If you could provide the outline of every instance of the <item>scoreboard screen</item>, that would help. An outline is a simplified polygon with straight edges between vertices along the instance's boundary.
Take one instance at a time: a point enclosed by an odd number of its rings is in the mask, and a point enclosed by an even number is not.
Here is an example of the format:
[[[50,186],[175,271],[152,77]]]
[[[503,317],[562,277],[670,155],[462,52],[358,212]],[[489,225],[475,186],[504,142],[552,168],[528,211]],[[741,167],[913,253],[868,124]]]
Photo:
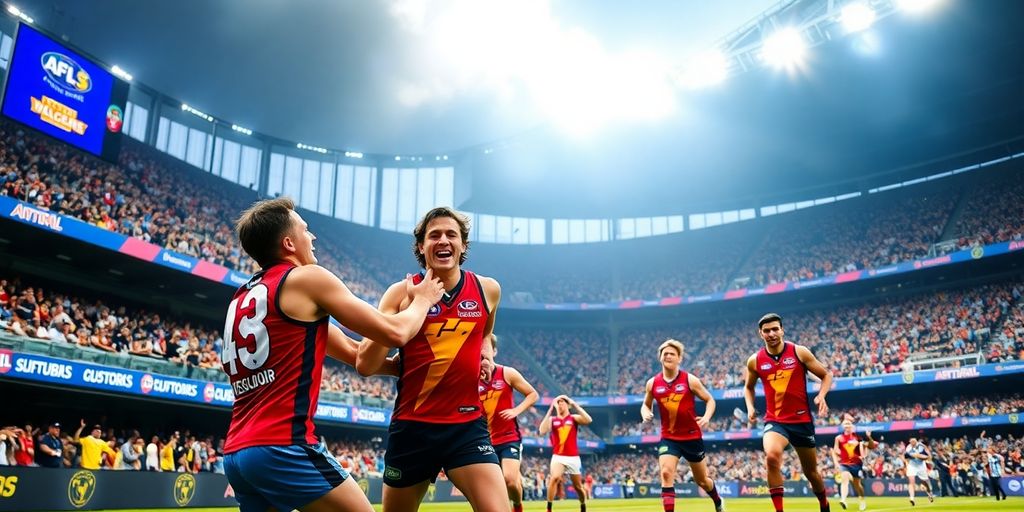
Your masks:
[[[120,148],[121,136],[129,85],[109,72],[102,66],[63,45],[22,22],[19,27],[6,82],[2,105],[2,114],[74,146],[113,162],[117,160]]]

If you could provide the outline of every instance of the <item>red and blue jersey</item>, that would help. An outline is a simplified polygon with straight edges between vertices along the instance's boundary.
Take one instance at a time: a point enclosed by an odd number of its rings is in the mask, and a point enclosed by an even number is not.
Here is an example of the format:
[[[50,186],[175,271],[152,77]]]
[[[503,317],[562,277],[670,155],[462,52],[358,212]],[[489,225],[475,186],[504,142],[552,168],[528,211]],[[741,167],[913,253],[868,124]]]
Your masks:
[[[862,460],[860,448],[861,444],[861,440],[856,432],[852,432],[849,434],[843,433],[838,436],[839,442],[839,455],[840,463],[846,465],[855,465],[862,464]]]
[[[689,387],[687,372],[679,371],[676,377],[670,381],[665,380],[663,373],[659,372],[654,378],[652,384],[652,394],[658,406],[661,423],[661,438],[679,441],[702,439],[702,433],[696,421],[696,417],[694,397]]]
[[[419,332],[400,351],[398,393],[393,419],[445,424],[469,422],[481,418],[482,408],[478,389],[480,370],[480,357],[484,332],[489,315],[482,286],[474,273],[463,270],[458,285],[448,293],[446,298],[431,307]],[[422,274],[413,277],[416,284],[422,280]]]
[[[312,419],[317,407],[328,329],[328,318],[312,322],[303,322],[287,317],[280,309],[279,301],[281,288],[289,273],[296,267],[290,263],[278,263],[256,274],[235,293],[227,311],[222,356],[222,367],[229,377],[234,395],[232,415],[224,449],[226,454],[251,446],[313,444],[318,443]]]
[[[499,413],[514,408],[514,390],[505,379],[505,367],[497,365],[489,382],[481,380],[478,389],[480,397],[488,423],[488,427],[492,444],[496,446],[502,444],[522,441],[516,417],[509,420],[502,418]]]
[[[813,422],[807,390],[806,366],[797,358],[796,345],[784,341],[783,351],[776,356],[771,356],[763,346],[755,356],[755,370],[763,384],[767,404],[765,417],[765,421],[791,424]]]

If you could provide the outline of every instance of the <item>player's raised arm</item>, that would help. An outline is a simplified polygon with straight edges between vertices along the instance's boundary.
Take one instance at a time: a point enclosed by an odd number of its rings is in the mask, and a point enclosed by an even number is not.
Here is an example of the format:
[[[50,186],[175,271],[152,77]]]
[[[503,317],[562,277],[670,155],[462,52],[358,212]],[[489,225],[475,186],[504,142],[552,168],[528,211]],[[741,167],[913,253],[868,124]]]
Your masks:
[[[512,388],[524,395],[524,399],[520,404],[513,408],[504,410],[499,413],[501,417],[507,420],[511,420],[521,414],[533,405],[539,398],[539,394],[535,389],[521,374],[518,370],[510,367],[505,367],[505,380]]]
[[[645,387],[645,397],[641,406],[641,414],[642,422],[646,423],[653,421],[654,415],[652,407],[654,398],[652,391],[654,377],[647,380]]]
[[[826,396],[830,390],[832,385],[833,375],[813,354],[810,350],[803,346],[798,345],[795,347],[798,358],[811,373],[821,379],[821,388],[813,401],[818,407],[818,416],[823,417],[828,413],[828,406],[826,402]]]
[[[573,415],[574,419],[578,424],[582,425],[586,425],[591,424],[593,420],[591,416],[576,402],[573,399],[566,397],[570,406],[576,409],[578,413]]]
[[[707,430],[709,426],[710,421],[713,416],[716,409],[716,401],[710,393],[705,387],[699,378],[691,374],[688,374],[688,384],[692,393],[706,403],[706,409],[704,415],[696,420],[702,430]]]
[[[379,343],[367,337],[359,347],[355,367],[360,375],[369,376],[378,372],[384,365],[391,347],[385,343]],[[392,284],[382,297],[378,307],[382,314],[394,314],[399,312],[403,304],[408,298],[406,280]]]
[[[334,317],[345,326],[362,335],[389,346],[401,346],[414,336],[420,328],[430,307],[440,299],[443,292],[443,285],[428,272],[422,282],[416,285],[408,284],[411,301],[405,310],[389,315],[383,314],[361,299],[355,296],[339,278],[329,271],[316,265],[304,265],[293,270],[289,276],[286,288],[306,294],[321,311]]]
[[[752,355],[747,361],[744,390],[744,396],[748,418],[748,425],[752,430],[756,425],[755,392],[756,383],[758,378],[756,371],[756,356]]]
[[[539,426],[539,434],[543,436],[548,434],[551,430],[551,417],[555,408],[555,404],[559,398],[555,398],[551,403],[547,412],[541,422]]]
[[[329,324],[326,348],[326,355],[332,358],[355,368],[357,364],[358,353],[361,343],[357,342],[344,333],[339,327],[333,324]],[[397,376],[397,365],[393,359],[388,359],[371,375],[384,375]]]

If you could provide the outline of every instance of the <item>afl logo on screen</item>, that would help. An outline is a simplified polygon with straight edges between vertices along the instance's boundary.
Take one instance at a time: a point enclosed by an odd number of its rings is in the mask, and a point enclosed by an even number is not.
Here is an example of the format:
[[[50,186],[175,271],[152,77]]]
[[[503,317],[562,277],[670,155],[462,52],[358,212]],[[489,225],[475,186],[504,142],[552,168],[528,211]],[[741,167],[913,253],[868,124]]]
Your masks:
[[[41,58],[41,63],[44,70],[52,81],[66,90],[76,93],[86,93],[92,89],[92,81],[90,76],[79,64],[69,57],[57,52],[45,52]]]

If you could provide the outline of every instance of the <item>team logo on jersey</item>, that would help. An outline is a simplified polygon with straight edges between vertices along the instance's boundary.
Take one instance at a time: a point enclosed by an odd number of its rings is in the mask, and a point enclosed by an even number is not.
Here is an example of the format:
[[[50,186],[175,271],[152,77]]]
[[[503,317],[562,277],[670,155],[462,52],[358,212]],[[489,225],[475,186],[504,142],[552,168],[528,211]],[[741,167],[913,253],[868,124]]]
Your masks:
[[[96,487],[96,478],[92,472],[84,470],[75,473],[70,480],[68,486],[68,496],[69,500],[76,508],[80,508],[87,504],[93,495]]]
[[[660,393],[659,394],[667,392],[667,388],[663,386],[659,386],[654,389],[655,394],[656,393]]]
[[[191,474],[186,473],[178,476],[174,482],[173,495],[176,503],[181,507],[187,506],[195,494],[196,482],[195,477]]]
[[[479,385],[478,388],[478,394],[484,394],[487,389],[486,386],[482,385]]]
[[[785,357],[787,358],[783,359],[782,364],[787,365],[792,365],[796,363],[796,362],[795,358],[791,357]]]
[[[482,317],[483,313],[479,309],[479,304],[477,301],[469,300],[464,300],[458,304],[458,317]]]
[[[675,392],[679,392],[680,393],[685,391],[686,389],[685,385],[681,384],[677,384],[674,389]]]
[[[505,387],[505,383],[504,382],[499,380],[500,381],[495,381],[492,385],[493,389],[497,390],[501,390]]]
[[[441,314],[441,307],[437,304],[435,304],[428,310],[427,317],[435,317]]]
[[[773,366],[769,363],[764,363],[766,364],[762,364],[760,367],[761,370],[770,370],[772,367]]]
[[[75,61],[66,55],[56,52],[46,52],[41,57],[41,64],[51,83],[73,93],[83,94],[90,91],[92,87],[92,81],[90,75]]]

